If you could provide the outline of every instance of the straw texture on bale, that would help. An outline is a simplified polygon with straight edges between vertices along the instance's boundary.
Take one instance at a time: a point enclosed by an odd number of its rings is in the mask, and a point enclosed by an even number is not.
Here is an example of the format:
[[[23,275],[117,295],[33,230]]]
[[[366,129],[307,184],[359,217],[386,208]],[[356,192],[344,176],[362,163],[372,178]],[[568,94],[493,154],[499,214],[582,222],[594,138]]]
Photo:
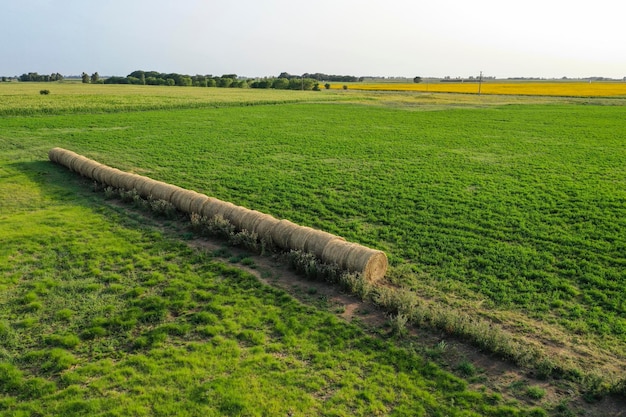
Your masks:
[[[307,238],[304,244],[303,250],[313,254],[319,258],[323,259],[324,250],[328,243],[334,240],[346,241],[341,237],[322,231],[318,230],[314,230]]]
[[[152,188],[151,186],[150,192],[151,198],[157,200],[161,200],[170,201],[171,196],[173,195],[177,188],[171,185],[161,182],[157,181]]]
[[[274,243],[278,246],[285,249],[289,248],[289,241],[292,234],[297,232],[301,227],[293,223],[288,220],[280,220],[274,227],[271,232],[271,238]]]
[[[228,214],[226,218],[237,228],[240,230],[243,230],[242,221],[245,217],[251,210],[241,206],[235,206]]]
[[[178,188],[170,197],[170,202],[179,210],[188,214],[190,211],[191,204],[198,195],[195,191],[187,190],[182,188]]]
[[[170,202],[178,209],[189,214],[196,213],[210,219],[219,215],[230,222],[238,229],[256,233],[259,238],[272,242],[280,248],[300,250],[311,253],[326,263],[335,264],[344,269],[363,274],[364,279],[371,281],[379,280],[384,276],[388,266],[388,261],[384,252],[372,249],[355,243],[347,242],[341,237],[308,227],[303,227],[286,220],[279,220],[269,215],[172,185],[135,174],[124,172],[97,162],[62,148],[53,148],[47,153],[51,161],[65,166],[69,169],[103,184],[128,190],[136,189],[142,197],[164,200]]]
[[[200,214],[201,212],[202,207],[208,200],[209,202],[209,197],[203,194],[199,194],[195,197],[194,197],[190,204],[189,214],[193,213]]]
[[[209,219],[213,218],[216,211],[216,206],[221,203],[222,203],[222,201],[212,197],[208,197],[208,200],[203,203],[201,209],[200,207],[199,213],[200,215]]]
[[[254,227],[255,223],[258,223],[264,214],[255,210],[248,210],[241,218],[239,221],[240,225],[239,226],[241,230],[246,230],[252,232],[254,231]]]

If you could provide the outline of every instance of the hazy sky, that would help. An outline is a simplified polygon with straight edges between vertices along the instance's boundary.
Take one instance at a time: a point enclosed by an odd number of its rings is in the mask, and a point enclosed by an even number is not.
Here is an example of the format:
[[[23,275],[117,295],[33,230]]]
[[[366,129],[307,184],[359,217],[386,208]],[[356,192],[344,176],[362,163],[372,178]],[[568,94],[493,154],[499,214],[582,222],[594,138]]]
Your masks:
[[[483,74],[500,78],[516,76],[537,77],[575,77],[598,76],[621,78],[626,77],[626,2],[622,0],[601,0],[578,2],[570,0],[474,1],[444,0],[247,0],[108,0],[99,2],[87,0],[0,0],[0,75],[19,75],[26,72],[73,74],[98,72],[102,75],[125,75],[137,69],[190,74],[213,74],[235,73],[241,76],[272,76],[284,71],[294,74],[320,72],[329,74],[399,76],[465,76]]]

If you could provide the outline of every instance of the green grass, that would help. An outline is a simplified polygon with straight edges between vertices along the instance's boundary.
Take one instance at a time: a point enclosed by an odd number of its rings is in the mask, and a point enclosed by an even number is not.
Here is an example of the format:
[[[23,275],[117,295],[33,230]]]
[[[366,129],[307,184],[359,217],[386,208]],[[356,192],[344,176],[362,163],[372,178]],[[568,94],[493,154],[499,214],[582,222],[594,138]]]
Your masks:
[[[373,337],[327,313],[300,304],[285,293],[261,284],[253,276],[211,258],[210,254],[194,250],[157,232],[148,218],[136,220],[120,214],[112,207],[103,204],[103,195],[92,193],[85,181],[47,162],[31,161],[31,149],[15,147],[1,156],[3,209],[0,220],[3,242],[0,251],[0,415],[196,415],[219,416],[307,415],[338,416],[403,415],[496,416],[513,409],[516,415],[528,415],[524,408],[500,401],[495,404],[487,395],[469,390],[466,382],[447,373],[414,350]]]
[[[372,100],[380,96],[342,96],[342,103],[316,103],[334,97],[324,93],[281,97],[205,89],[135,89],[88,90],[93,86],[50,86],[51,96],[40,97],[37,86],[8,90],[0,84],[0,93],[9,104],[0,109],[0,147],[4,150],[0,167],[0,227],[7,243],[0,248],[0,286],[8,302],[0,331],[17,341],[16,331],[31,343],[33,365],[53,369],[84,360],[82,349],[106,355],[122,352],[128,355],[178,348],[199,339],[221,337],[234,343],[272,345],[273,330],[261,334],[228,317],[200,325],[181,319],[200,305],[193,294],[211,293],[193,280],[200,262],[181,260],[197,256],[140,224],[101,207],[103,196],[90,194],[74,175],[45,161],[49,147],[64,147],[124,170],[136,172],[303,224],[316,227],[386,251],[391,261],[389,280],[447,308],[496,319],[525,335],[547,337],[570,346],[578,343],[623,357],[626,338],[625,252],[626,242],[626,199],[623,107],[570,102],[419,111],[419,106]],[[56,376],[32,374],[44,392]],[[325,405],[331,397],[323,395],[310,401]],[[51,349],[67,351],[73,356],[52,355]],[[222,265],[210,277],[219,281]],[[112,368],[126,359],[113,357]],[[345,102],[352,97],[368,104]],[[16,369],[28,372],[19,362]]]

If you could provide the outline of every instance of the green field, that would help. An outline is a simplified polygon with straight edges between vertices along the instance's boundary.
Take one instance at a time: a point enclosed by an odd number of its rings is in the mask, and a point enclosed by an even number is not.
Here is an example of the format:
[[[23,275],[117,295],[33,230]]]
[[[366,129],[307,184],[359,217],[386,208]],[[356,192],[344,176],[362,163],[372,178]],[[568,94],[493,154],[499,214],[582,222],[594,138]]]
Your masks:
[[[532,100],[472,99],[431,95],[419,96],[332,92],[277,92],[107,86],[54,85],[49,96],[38,96],[40,85],[0,86],[0,231],[3,243],[0,252],[0,413],[31,414],[171,415],[173,410],[190,415],[468,415],[544,415],[541,409],[503,399],[498,393],[467,390],[468,382],[448,374],[413,348],[367,335],[358,327],[340,322],[329,313],[300,305],[282,292],[259,284],[253,277],[186,247],[182,241],[162,234],[150,221],[121,212],[68,170],[47,162],[47,150],[61,146],[115,167],[165,181],[305,225],[321,229],[387,252],[390,260],[389,283],[416,293],[421,304],[447,310],[459,317],[487,321],[544,354],[556,368],[603,374],[608,384],[624,375],[626,348],[626,189],[625,106],[621,101]],[[540,406],[557,414],[563,409],[546,402]]]

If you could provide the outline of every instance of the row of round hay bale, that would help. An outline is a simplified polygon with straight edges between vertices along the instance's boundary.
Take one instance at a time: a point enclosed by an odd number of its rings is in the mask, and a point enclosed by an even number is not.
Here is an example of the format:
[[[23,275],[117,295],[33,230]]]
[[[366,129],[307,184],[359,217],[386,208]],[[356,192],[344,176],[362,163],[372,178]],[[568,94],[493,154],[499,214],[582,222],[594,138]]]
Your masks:
[[[189,214],[196,213],[210,219],[220,216],[229,221],[238,229],[256,233],[259,238],[267,240],[284,249],[300,250],[311,253],[326,263],[338,265],[342,269],[362,273],[365,279],[375,281],[383,277],[387,268],[387,258],[384,252],[376,250],[354,243],[346,242],[344,238],[308,227],[303,227],[286,220],[279,220],[269,215],[239,206],[169,184],[138,175],[124,172],[114,168],[103,165],[70,151],[59,148],[54,148],[49,151],[49,159],[83,175],[104,184],[128,190],[136,189],[141,196],[170,202],[179,210]]]

